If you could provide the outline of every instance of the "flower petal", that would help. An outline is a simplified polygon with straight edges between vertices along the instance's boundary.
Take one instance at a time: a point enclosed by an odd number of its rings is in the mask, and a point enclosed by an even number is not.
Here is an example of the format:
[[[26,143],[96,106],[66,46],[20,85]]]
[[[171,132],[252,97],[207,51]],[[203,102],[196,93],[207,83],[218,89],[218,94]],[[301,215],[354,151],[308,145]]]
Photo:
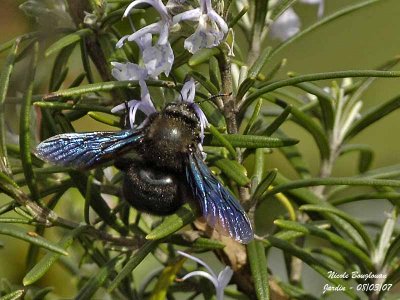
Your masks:
[[[199,276],[204,277],[208,279],[212,282],[216,289],[218,289],[218,284],[217,280],[213,276],[208,273],[204,271],[194,271],[187,274],[182,278],[180,279],[183,281],[191,277],[195,276]]]
[[[160,32],[161,28],[161,20],[160,22],[154,23],[146,26],[140,29],[132,34],[128,37],[128,41],[132,41],[136,40],[145,35],[149,33],[153,34],[157,34]]]
[[[116,44],[116,48],[121,48],[123,45],[126,39],[127,40],[129,36],[130,35],[126,35],[124,36],[119,40],[118,41]]]
[[[226,266],[224,270],[223,270],[219,273],[218,278],[219,288],[224,288],[227,286],[231,279],[233,274],[233,270],[228,266]]]
[[[205,262],[198,258],[182,251],[179,251],[178,249],[177,253],[190,259],[198,263],[206,268],[211,275],[215,278],[217,278],[216,274],[213,271]]]
[[[114,68],[112,69],[112,73],[113,77],[119,81],[132,80],[143,80],[147,78],[148,76],[147,70],[141,67],[136,64],[128,62],[129,63],[124,63],[112,62],[111,64]]]
[[[176,24],[183,21],[195,21],[199,19],[201,15],[201,12],[199,8],[197,8],[179,14],[174,16],[173,19],[173,24]]]
[[[203,48],[211,48],[219,45],[224,37],[224,33],[220,31],[218,27],[214,23],[208,24],[208,15],[202,15],[199,20],[199,24],[194,33],[185,40],[184,45],[185,49],[192,53],[196,53],[199,50]]]
[[[282,13],[282,14],[270,27],[271,36],[280,40],[285,41],[299,32],[301,23],[298,16],[291,7]]]
[[[154,46],[146,48],[143,52],[143,60],[145,65],[148,72],[151,77],[155,77],[159,76],[163,72],[168,76],[173,64],[174,58],[174,54],[170,44],[166,43],[167,44],[161,45],[157,44]]]
[[[127,8],[124,13],[123,17],[126,17],[134,7],[144,3],[152,6],[159,12],[162,17],[168,16],[168,12],[167,9],[161,0],[135,0],[137,1],[133,1]]]
[[[215,21],[225,35],[228,31],[228,26],[224,19],[220,16],[213,10],[210,10],[207,15],[209,16],[211,20]]]
[[[195,82],[191,77],[191,79],[185,82],[181,90],[182,100],[183,101],[190,103],[192,103],[194,102],[195,92]]]

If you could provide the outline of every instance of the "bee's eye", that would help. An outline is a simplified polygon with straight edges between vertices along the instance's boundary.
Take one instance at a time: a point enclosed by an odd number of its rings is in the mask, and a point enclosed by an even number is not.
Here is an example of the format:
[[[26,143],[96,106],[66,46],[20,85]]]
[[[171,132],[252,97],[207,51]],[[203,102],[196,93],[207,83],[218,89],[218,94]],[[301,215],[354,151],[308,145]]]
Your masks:
[[[150,184],[155,185],[168,185],[172,183],[173,181],[171,177],[169,176],[157,174],[157,173],[149,171],[150,170],[143,170],[143,169],[139,171],[139,176],[140,176],[142,180],[146,181]]]

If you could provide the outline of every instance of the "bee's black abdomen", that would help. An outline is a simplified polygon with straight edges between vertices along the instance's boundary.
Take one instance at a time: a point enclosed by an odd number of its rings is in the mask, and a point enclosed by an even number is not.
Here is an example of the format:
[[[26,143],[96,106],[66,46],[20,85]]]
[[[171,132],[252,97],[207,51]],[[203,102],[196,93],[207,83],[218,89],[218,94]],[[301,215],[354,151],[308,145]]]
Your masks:
[[[127,159],[122,167],[118,162],[116,166],[121,168],[125,173],[123,185],[123,194],[125,198],[132,206],[141,211],[157,215],[168,215],[174,213],[183,203],[181,189],[179,182],[176,176],[170,172],[167,173],[156,168],[144,165],[138,162],[130,161],[130,163],[126,165]]]

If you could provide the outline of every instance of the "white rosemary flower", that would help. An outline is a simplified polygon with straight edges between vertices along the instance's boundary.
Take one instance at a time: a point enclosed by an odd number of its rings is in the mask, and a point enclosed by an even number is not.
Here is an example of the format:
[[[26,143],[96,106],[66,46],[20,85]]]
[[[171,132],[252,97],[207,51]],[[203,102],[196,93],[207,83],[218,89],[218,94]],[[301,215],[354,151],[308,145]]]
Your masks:
[[[170,28],[172,24],[172,20],[168,12],[166,7],[161,0],[136,0],[131,3],[124,12],[124,17],[128,16],[132,9],[143,3],[153,6],[158,12],[160,14],[161,20],[155,23],[146,26],[132,33],[121,38],[116,44],[117,48],[121,48],[126,41],[135,41],[141,50],[143,57],[143,61],[148,73],[153,78],[157,78],[161,73],[165,73],[168,76],[174,60],[174,54],[168,40]],[[157,41],[153,46],[152,41],[152,37],[155,33],[159,36]]]
[[[185,40],[184,46],[189,52],[194,53],[203,48],[211,48],[219,45],[226,35],[228,31],[228,26],[223,18],[216,13],[211,4],[211,0],[199,0],[200,7],[195,9],[190,10],[174,16],[173,21],[174,24],[184,21],[197,21],[198,23],[197,27],[194,33]]]
[[[301,23],[299,16],[295,12],[291,6],[281,14],[270,27],[271,36],[280,40],[284,41],[290,38],[296,34],[300,31]],[[300,0],[298,1],[307,4],[319,5],[317,14],[318,18],[322,17],[324,10],[324,0]]]
[[[211,268],[203,261],[198,258],[186,253],[181,251],[176,251],[181,255],[186,257],[200,264],[206,268],[208,272],[202,271],[194,271],[187,274],[179,280],[183,281],[191,277],[196,276],[201,276],[206,278],[210,280],[213,284],[216,290],[216,296],[217,300],[224,300],[224,289],[229,283],[231,279],[233,274],[233,270],[227,265],[217,276]]]

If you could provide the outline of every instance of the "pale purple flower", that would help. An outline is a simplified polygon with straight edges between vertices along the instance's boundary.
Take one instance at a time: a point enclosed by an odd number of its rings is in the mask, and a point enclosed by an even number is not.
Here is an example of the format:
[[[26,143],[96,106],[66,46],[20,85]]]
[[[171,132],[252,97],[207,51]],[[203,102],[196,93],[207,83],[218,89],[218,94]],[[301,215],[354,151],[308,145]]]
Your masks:
[[[284,41],[290,38],[296,34],[300,31],[301,23],[299,16],[295,12],[291,6],[281,14],[270,27],[271,36],[280,40]],[[298,1],[307,4],[315,5],[319,5],[318,10],[318,18],[322,17],[324,10],[324,0],[300,0]]]
[[[129,118],[131,129],[135,126],[135,121],[137,110],[141,111],[148,116],[151,114],[157,112],[151,99],[149,91],[145,81],[149,77],[146,69],[141,67],[136,64],[128,62],[129,63],[123,63],[113,62],[111,63],[114,67],[112,71],[112,75],[119,81],[132,80],[138,80],[141,90],[141,100],[131,100],[126,104],[124,103],[117,106],[112,109],[111,112],[114,113],[118,111],[126,109],[126,105],[129,110]]]
[[[186,253],[181,251],[177,251],[177,253],[190,259],[200,264],[206,268],[208,272],[202,271],[194,271],[187,274],[181,279],[183,281],[191,277],[196,276],[201,276],[206,278],[210,280],[213,284],[216,290],[216,296],[217,300],[224,300],[224,289],[229,283],[231,279],[233,274],[233,270],[227,265],[217,276],[211,268],[203,261],[198,258]]]
[[[299,32],[301,24],[300,19],[293,9],[293,8],[289,7],[288,9],[284,11],[281,15],[276,21],[271,24],[270,29],[271,36],[280,40],[285,41]]]
[[[111,111],[113,113],[126,109],[126,105],[129,110],[129,120],[131,128],[135,127],[136,114],[138,110],[142,111],[146,116],[148,116],[156,112],[157,112],[152,101],[148,88],[144,80],[139,80],[139,84],[141,88],[141,100],[130,100],[127,104],[123,103],[114,107]],[[146,122],[146,120],[141,124],[139,126]]]
[[[172,49],[170,43],[160,44],[157,43],[155,46],[148,47],[143,50],[143,61],[149,75],[154,78],[163,73],[164,73],[168,76],[171,70],[174,59],[174,54]]]
[[[227,34],[228,30],[228,26],[223,18],[216,13],[211,4],[211,0],[199,0],[200,6],[199,8],[193,9],[174,16],[173,21],[174,24],[184,21],[197,21],[198,25],[194,33],[184,41],[184,46],[189,52],[194,53],[203,48],[211,48],[219,45]]]
[[[136,64],[128,62],[127,63],[111,62],[112,67],[113,65],[112,73],[113,77],[119,81],[144,80],[148,78],[148,73],[146,69]]]
[[[193,79],[189,79],[191,80],[186,81],[181,91],[182,101],[187,102],[194,110],[198,118],[199,118],[201,131],[200,138],[201,136],[201,143],[203,142],[204,136],[204,130],[209,124],[207,119],[204,113],[198,105],[194,102],[195,94],[195,82]]]
[[[318,13],[317,11],[318,18],[321,18],[324,12],[324,1],[326,0],[300,0],[300,2],[307,4],[314,5],[318,5]]]
[[[168,40],[170,28],[172,24],[172,20],[165,5],[163,4],[161,0],[136,0],[131,3],[124,12],[124,17],[126,17],[134,7],[144,3],[151,5],[158,11],[161,17],[161,20],[157,22],[144,27],[136,31],[129,35],[126,35],[117,42],[116,47],[120,49],[126,41],[135,41],[138,45],[142,53],[144,64],[148,72],[149,76],[155,78],[164,72],[168,76],[174,60],[174,54]],[[159,35],[158,39],[155,45],[152,44],[152,38],[153,34]]]

